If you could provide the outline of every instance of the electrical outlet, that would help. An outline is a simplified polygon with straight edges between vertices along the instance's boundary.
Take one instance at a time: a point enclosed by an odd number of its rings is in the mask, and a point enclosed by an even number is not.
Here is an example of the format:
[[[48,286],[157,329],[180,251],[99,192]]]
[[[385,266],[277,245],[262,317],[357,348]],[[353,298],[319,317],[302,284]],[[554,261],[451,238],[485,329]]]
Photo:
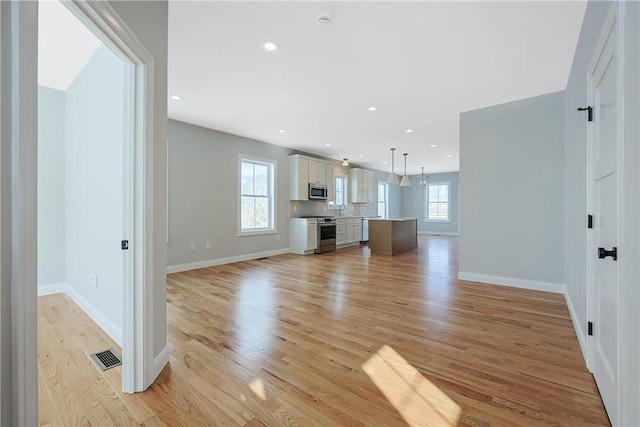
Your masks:
[[[293,207],[293,211],[296,212],[297,211],[297,207],[295,204]]]
[[[97,287],[97,275],[95,274],[91,274],[90,279],[91,284],[95,287]]]
[[[277,234],[276,238],[279,242],[280,238],[280,234]]]
[[[206,242],[206,247],[207,249],[211,249],[211,242]]]
[[[190,247],[190,251],[196,251],[196,245],[195,243],[191,243]]]

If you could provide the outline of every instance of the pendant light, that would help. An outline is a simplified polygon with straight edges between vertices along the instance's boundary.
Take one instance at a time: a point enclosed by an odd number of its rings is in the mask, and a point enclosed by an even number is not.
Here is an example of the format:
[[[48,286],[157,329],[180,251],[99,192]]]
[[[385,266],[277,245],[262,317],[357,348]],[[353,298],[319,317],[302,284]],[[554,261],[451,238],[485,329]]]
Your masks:
[[[411,186],[410,178],[408,176],[406,170],[406,162],[408,153],[405,153],[403,154],[404,158],[405,168],[404,175],[400,183],[400,186],[405,187]]]
[[[390,184],[398,184],[399,182],[398,176],[395,174],[394,169],[394,153],[396,149],[395,148],[391,148],[392,156],[392,171],[389,176],[388,179],[387,183]]]
[[[429,183],[429,178],[428,176],[424,174],[424,167],[421,167],[422,171],[422,172],[416,183],[416,187],[420,190],[425,190],[427,187]]]
[[[342,166],[349,166],[349,163],[348,158],[343,158]]]

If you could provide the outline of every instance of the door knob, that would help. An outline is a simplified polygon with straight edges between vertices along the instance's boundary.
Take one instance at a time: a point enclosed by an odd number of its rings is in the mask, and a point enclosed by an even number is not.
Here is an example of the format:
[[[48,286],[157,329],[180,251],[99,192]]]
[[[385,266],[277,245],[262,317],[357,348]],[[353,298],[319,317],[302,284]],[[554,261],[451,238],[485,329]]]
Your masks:
[[[605,250],[604,248],[600,247],[598,249],[598,257],[599,259],[603,259],[607,257],[607,256],[611,256],[614,261],[617,261],[617,247],[614,247],[610,250]]]

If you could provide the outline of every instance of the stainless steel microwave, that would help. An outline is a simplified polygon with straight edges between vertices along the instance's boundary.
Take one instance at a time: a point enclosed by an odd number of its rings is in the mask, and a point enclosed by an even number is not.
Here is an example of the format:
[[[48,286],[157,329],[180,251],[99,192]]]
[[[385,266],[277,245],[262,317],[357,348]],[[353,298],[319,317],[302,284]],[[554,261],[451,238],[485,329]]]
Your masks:
[[[322,184],[309,183],[309,192],[308,190],[310,200],[327,200],[328,196],[328,191],[326,185]]]

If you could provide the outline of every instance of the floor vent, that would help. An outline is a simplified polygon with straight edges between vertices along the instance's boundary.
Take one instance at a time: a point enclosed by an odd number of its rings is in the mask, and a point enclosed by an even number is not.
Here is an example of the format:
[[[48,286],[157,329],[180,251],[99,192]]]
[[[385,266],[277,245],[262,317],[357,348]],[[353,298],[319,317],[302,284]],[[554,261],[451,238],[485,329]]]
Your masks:
[[[122,364],[121,358],[112,347],[108,350],[103,351],[97,353],[91,354],[91,357],[98,366],[104,371]]]

